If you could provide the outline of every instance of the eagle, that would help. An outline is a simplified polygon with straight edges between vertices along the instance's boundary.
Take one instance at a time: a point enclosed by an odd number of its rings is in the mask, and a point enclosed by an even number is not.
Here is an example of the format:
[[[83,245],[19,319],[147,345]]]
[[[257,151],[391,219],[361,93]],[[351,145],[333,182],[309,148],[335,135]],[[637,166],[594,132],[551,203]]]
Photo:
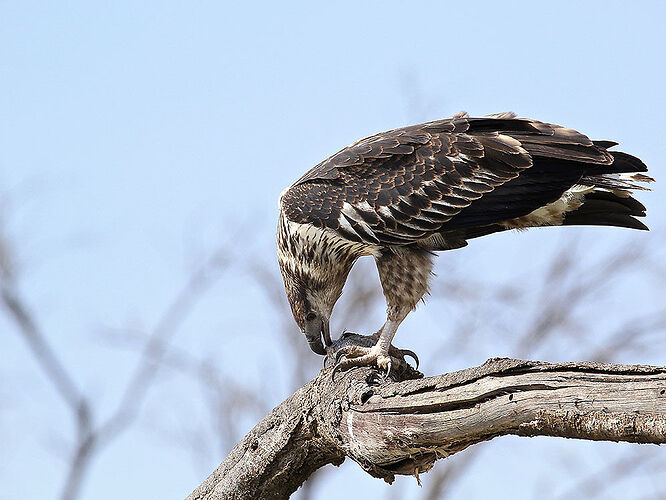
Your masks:
[[[633,190],[647,189],[642,183],[653,181],[641,159],[620,151],[608,150],[619,143],[605,140],[592,140],[576,130],[507,113],[476,117],[461,112],[450,118],[390,130],[361,139],[318,164],[280,194],[277,245],[278,263],[294,318],[314,353],[330,356],[334,346],[328,326],[332,311],[355,261],[362,256],[374,256],[387,306],[385,324],[365,341],[349,342],[335,351],[336,369],[347,369],[356,366],[375,366],[388,373],[392,367],[405,363],[404,355],[416,356],[411,351],[397,349],[391,344],[401,323],[428,291],[435,252],[463,248],[471,239],[509,230],[548,226],[612,226],[642,230],[649,229],[635,217],[646,216],[646,208],[631,195]]]

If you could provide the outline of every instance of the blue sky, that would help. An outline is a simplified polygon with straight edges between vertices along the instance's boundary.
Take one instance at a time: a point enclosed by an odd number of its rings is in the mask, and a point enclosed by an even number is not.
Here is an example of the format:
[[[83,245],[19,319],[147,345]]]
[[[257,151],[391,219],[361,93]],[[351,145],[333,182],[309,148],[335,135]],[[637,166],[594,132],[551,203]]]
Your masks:
[[[57,351],[102,411],[112,409],[137,357],[131,352],[111,348],[99,339],[109,330],[150,328],[201,257],[229,240],[234,253],[274,264],[273,237],[278,193],[304,171],[349,142],[378,131],[465,111],[478,115],[507,110],[581,130],[592,137],[619,140],[623,150],[639,155],[661,179],[666,113],[663,21],[666,8],[663,2],[379,2],[289,3],[267,2],[6,2],[0,4],[0,214],[6,236],[15,244],[22,289]],[[0,498],[51,498],[62,480],[63,468],[57,453],[71,436],[67,414],[34,364],[12,326],[0,316],[0,440]],[[251,384],[261,379],[267,361],[281,346],[268,337],[258,346],[253,332],[270,331],[272,318],[262,312],[262,293],[234,268],[214,286],[177,334],[175,343],[193,353],[210,353]],[[83,498],[181,498],[200,481],[202,473],[180,452],[148,432],[152,400],[139,426],[100,455],[85,485]],[[658,191],[641,196],[649,208],[650,240],[636,233],[590,229],[588,242],[606,248],[625,241],[663,241],[664,197]],[[554,231],[536,235],[500,236],[478,243],[478,255],[486,257],[521,255],[522,247],[545,248],[561,238]],[[371,492],[377,485],[345,463],[345,477]],[[295,389],[282,372],[284,391],[266,396],[274,405]],[[170,394],[174,399],[191,397],[186,386]],[[533,440],[523,440],[517,447],[529,454]],[[425,316],[418,316],[403,327],[416,329]],[[478,350],[479,361],[501,352]],[[643,298],[647,308],[658,305],[657,297]],[[430,374],[460,366],[429,367]],[[34,481],[34,468],[41,468],[41,481]]]

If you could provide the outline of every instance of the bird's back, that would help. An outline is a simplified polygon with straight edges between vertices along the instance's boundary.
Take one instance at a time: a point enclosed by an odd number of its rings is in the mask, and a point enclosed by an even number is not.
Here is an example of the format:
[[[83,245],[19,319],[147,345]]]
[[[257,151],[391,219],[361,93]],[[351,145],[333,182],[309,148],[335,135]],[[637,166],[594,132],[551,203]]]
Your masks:
[[[574,130],[505,113],[486,117],[474,118],[461,114],[452,118],[391,130],[365,138],[340,151],[314,167],[282,194],[281,209],[288,220],[333,232],[351,242],[373,245],[418,245],[435,251],[463,246],[467,239],[511,228],[547,225],[594,224],[647,229],[635,217],[645,216],[645,208],[629,195],[632,189],[644,189],[635,182],[652,180],[641,173],[648,169],[637,157],[607,149],[617,144],[609,141],[594,141]]]

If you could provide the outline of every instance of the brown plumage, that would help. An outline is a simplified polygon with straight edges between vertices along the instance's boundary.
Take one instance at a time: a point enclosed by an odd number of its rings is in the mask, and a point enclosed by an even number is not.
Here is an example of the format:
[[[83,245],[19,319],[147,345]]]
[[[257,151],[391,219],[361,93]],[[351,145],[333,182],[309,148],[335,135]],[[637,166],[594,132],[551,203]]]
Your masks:
[[[646,189],[635,183],[653,180],[642,173],[648,169],[637,157],[609,150],[616,142],[594,141],[574,130],[505,113],[476,119],[461,113],[451,118],[383,132],[358,141],[314,167],[281,194],[279,203],[278,258],[294,317],[315,352],[326,354],[320,338],[330,347],[329,318],[355,260],[362,255],[374,255],[387,303],[387,322],[374,336],[375,347],[346,347],[344,366],[376,363],[385,369],[397,360],[389,354],[390,344],[400,323],[427,291],[434,251],[464,247],[469,239],[508,229],[558,225],[604,225],[643,229],[648,228],[634,217],[645,216],[645,207],[629,195],[632,189]]]

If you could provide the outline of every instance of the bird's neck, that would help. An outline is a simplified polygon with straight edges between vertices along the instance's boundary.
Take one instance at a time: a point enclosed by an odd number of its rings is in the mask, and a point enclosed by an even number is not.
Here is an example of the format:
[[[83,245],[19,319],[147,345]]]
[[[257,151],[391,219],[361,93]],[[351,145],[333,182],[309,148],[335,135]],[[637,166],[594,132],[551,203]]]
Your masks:
[[[307,283],[310,289],[320,291],[322,302],[329,303],[331,308],[340,296],[349,272],[357,258],[363,254],[363,250],[360,245],[349,241],[337,235],[332,231],[317,228],[309,224],[300,224],[289,220],[285,215],[281,213],[277,233],[277,244],[278,260],[283,276],[290,276],[303,283]]]

